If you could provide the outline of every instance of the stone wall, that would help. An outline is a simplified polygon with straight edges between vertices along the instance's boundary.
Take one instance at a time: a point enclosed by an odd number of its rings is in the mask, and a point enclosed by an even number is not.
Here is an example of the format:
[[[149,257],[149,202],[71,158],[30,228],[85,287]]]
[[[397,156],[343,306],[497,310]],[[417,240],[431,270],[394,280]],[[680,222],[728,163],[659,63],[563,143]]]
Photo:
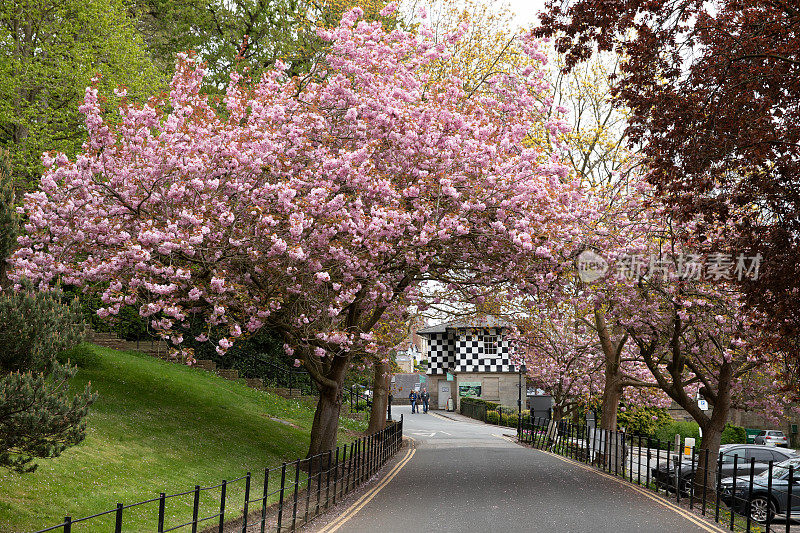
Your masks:
[[[122,339],[113,333],[99,332],[90,331],[87,336],[87,340],[92,343],[97,345],[122,351],[136,351],[160,358],[165,360],[169,358],[169,347],[166,342],[157,339],[142,341],[129,341]]]

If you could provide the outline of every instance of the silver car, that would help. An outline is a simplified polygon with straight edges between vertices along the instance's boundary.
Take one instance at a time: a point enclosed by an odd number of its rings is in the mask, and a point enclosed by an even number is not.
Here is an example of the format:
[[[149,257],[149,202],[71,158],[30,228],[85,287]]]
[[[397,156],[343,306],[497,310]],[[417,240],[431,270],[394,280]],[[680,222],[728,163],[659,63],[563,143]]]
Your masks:
[[[754,439],[754,443],[771,446],[779,446],[788,447],[789,443],[787,438],[782,431],[774,430],[763,430]]]

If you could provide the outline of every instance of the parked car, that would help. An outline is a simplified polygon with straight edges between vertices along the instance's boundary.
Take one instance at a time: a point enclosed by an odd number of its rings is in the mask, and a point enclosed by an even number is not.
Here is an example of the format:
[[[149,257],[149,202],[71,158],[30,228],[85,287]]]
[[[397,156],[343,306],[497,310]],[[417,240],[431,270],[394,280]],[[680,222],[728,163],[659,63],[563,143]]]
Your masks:
[[[761,522],[766,521],[768,514],[772,516],[786,512],[788,500],[789,470],[790,465],[794,467],[794,476],[792,485],[791,516],[800,516],[800,457],[794,457],[773,466],[772,486],[770,492],[768,471],[754,477],[752,497],[750,501],[750,515],[752,519]],[[737,476],[735,484],[733,477],[722,479],[720,483],[720,499],[729,507],[741,514],[746,514],[748,509],[749,480],[749,476]]]
[[[789,443],[787,438],[782,431],[774,430],[763,430],[754,439],[754,443],[757,444],[772,446],[779,446],[788,447]]]
[[[720,446],[720,450],[722,454],[721,477],[732,477],[734,467],[734,458],[739,457],[736,462],[737,476],[740,474],[749,476],[750,470],[751,458],[755,458],[755,473],[759,474],[768,468],[768,462],[773,460],[775,464],[797,456],[794,451],[785,449],[777,449],[771,446],[751,444],[729,444]],[[663,461],[651,470],[652,478],[660,487],[674,489],[675,485],[675,463],[674,456],[669,462]],[[679,469],[680,477],[680,489],[684,492],[688,492],[695,474],[691,459],[683,455]],[[713,486],[714,480],[709,480],[709,489]],[[697,461],[697,457],[695,457],[695,468]]]

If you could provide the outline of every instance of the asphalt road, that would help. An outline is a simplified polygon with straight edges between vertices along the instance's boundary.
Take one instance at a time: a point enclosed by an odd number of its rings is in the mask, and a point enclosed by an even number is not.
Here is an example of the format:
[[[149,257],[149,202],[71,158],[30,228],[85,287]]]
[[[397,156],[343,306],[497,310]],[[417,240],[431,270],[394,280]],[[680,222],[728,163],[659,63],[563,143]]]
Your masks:
[[[382,486],[369,501],[347,502],[331,516],[321,517],[309,529],[323,533],[342,532],[504,532],[508,531],[553,532],[670,532],[721,531],[712,525],[690,518],[659,500],[625,484],[538,450],[522,447],[503,437],[503,433],[511,434],[514,430],[470,421],[453,421],[430,414],[411,414],[409,406],[394,406],[393,415],[404,414],[404,434],[413,439],[413,455],[388,483],[377,482]],[[398,462],[412,453],[404,449],[398,455]]]

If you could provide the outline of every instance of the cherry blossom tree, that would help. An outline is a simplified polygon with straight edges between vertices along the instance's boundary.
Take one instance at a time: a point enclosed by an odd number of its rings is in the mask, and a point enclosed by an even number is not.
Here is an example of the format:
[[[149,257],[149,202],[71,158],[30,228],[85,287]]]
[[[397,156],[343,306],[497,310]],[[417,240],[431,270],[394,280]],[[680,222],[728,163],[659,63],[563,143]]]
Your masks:
[[[602,360],[596,356],[596,343],[576,317],[574,310],[561,308],[546,309],[516,321],[519,332],[515,345],[518,356],[524,361],[527,371],[527,379],[532,385],[548,394],[553,399],[553,418],[558,420],[574,411],[579,405],[584,404],[595,394],[602,390]]]
[[[335,447],[343,381],[353,356],[379,350],[372,329],[398,300],[417,301],[419,284],[429,279],[471,288],[506,281],[530,291],[547,286],[570,235],[581,194],[556,152],[528,142],[528,132],[544,126],[555,134],[566,126],[550,113],[541,65],[546,59],[531,36],[521,36],[521,49],[532,61],[515,71],[487,78],[481,96],[471,99],[456,76],[434,83],[426,74],[426,66],[446,56],[459,33],[435,43],[430,32],[384,31],[380,24],[357,21],[361,11],[355,8],[334,31],[320,30],[320,37],[330,41],[330,53],[307,76],[288,79],[281,63],[250,84],[234,73],[220,107],[199,91],[206,69],[187,54],[180,56],[167,98],[154,97],[144,106],[122,104],[117,123],[104,123],[96,88],[88,88],[83,106],[89,138],[74,161],[61,154],[47,155],[40,190],[25,197],[26,231],[13,258],[13,280],[28,278],[46,287],[59,281],[102,292],[102,315],[115,315],[122,305],[135,305],[190,363],[192,353],[180,349],[189,316],[200,314],[210,327],[226,328],[229,334],[217,343],[223,353],[236,339],[265,327],[283,336],[286,352],[304,366],[319,385],[320,397],[312,429],[310,455]]]
[[[703,432],[702,451],[707,449],[713,462],[718,453],[721,435],[729,416],[730,408],[736,406],[746,409],[757,405],[773,418],[783,414],[787,406],[786,399],[781,399],[776,389],[777,378],[776,367],[771,359],[775,356],[768,347],[769,337],[758,329],[756,317],[745,309],[742,296],[724,284],[718,287],[677,282],[665,287],[651,280],[640,288],[641,294],[636,301],[646,305],[640,312],[642,316],[632,319],[627,328],[640,354],[662,389],[697,421]],[[711,412],[707,414],[698,407],[696,392],[709,401]],[[708,465],[710,474],[714,472],[715,463]]]

